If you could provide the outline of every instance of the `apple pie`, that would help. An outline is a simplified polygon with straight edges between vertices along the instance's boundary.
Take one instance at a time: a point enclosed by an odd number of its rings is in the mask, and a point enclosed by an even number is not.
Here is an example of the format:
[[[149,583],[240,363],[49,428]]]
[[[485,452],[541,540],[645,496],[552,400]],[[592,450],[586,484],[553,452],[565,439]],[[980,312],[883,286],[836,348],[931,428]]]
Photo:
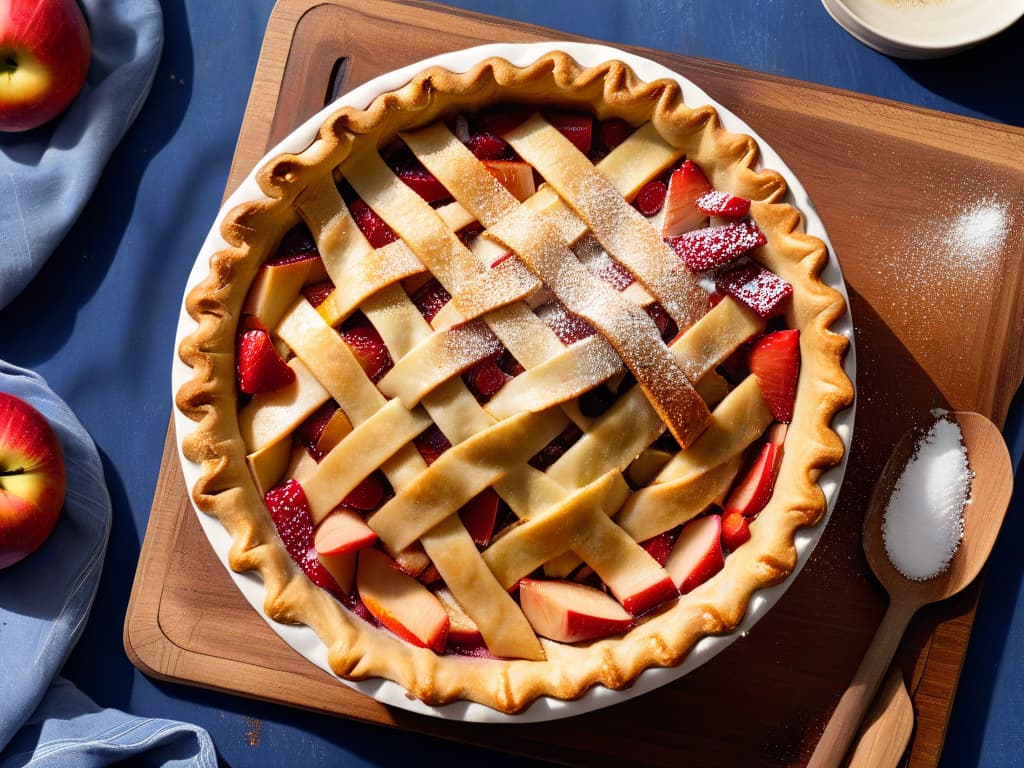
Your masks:
[[[675,80],[642,81],[618,60],[587,68],[554,51],[521,68],[495,57],[461,73],[431,67],[363,109],[337,108],[304,151],[273,157],[256,174],[263,197],[231,209],[220,228],[225,243],[185,302],[196,328],[179,346],[192,377],[177,393],[177,406],[197,424],[183,439],[183,454],[201,467],[192,498],[231,533],[230,567],[260,573],[268,617],[313,628],[327,649],[330,666],[341,678],[389,678],[430,706],[466,699],[508,714],[521,711],[541,695],[572,700],[596,684],[622,690],[648,667],[678,665],[700,638],[736,628],[754,591],[782,580],[796,566],[795,533],[821,520],[826,507],[818,476],[841,461],[844,447],[830,423],[854,396],[841,364],[848,340],[830,328],[846,310],[842,296],[820,279],[828,254],[822,241],[806,234],[779,173],[758,168],[755,141],[724,130],[713,107],[688,107]]]

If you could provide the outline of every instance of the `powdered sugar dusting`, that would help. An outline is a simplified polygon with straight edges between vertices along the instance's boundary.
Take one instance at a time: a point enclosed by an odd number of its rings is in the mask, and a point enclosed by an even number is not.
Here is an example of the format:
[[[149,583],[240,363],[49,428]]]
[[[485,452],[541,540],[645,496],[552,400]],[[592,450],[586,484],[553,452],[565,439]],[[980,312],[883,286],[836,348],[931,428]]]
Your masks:
[[[951,258],[964,267],[979,267],[994,253],[1001,249],[1007,236],[1009,215],[1007,203],[989,197],[978,201],[970,208],[963,209],[954,215],[943,239]]]
[[[884,513],[883,536],[886,552],[893,565],[906,577],[913,580],[928,580],[947,570],[963,536],[964,524],[963,515],[968,499],[972,473],[969,468],[961,430],[955,422],[947,418],[939,418],[915,447],[915,451],[899,479]]]
[[[927,217],[916,226],[907,226],[905,240],[891,250],[891,258],[900,264],[907,259],[918,262],[916,269],[906,270],[905,279],[922,289],[933,283],[937,274],[960,281],[968,281],[972,284],[994,275],[1000,266],[1002,253],[1014,224],[1009,202],[991,195],[987,195]]]
[[[1013,246],[1024,234],[1024,226],[1017,191],[992,180],[985,184],[952,171],[946,175],[925,175],[919,182],[928,188],[920,197],[895,200],[888,216],[880,218],[864,216],[855,222],[855,230],[877,274],[876,279],[885,288],[878,293],[876,307],[893,330],[933,376],[948,380],[946,372],[958,366],[969,372],[978,362],[976,345],[958,343],[937,344],[938,339],[951,339],[958,332],[968,341],[982,336],[980,325],[1004,275],[1013,267]],[[897,159],[894,168],[911,173],[917,169],[901,167]]]

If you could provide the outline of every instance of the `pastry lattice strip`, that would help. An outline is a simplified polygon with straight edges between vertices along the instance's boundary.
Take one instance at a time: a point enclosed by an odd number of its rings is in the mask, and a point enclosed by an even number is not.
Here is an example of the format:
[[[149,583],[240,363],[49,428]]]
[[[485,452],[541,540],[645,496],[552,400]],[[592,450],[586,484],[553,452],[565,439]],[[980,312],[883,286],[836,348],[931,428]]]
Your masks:
[[[416,156],[495,237],[522,258],[569,309],[590,321],[605,337],[634,374],[657,411],[682,445],[690,444],[707,423],[708,410],[681,368],[666,350],[650,317],[587,270],[568,247],[577,235],[566,241],[558,224],[517,201],[443,124],[439,123],[418,132],[402,135]],[[516,150],[528,150],[540,173],[564,182],[563,163],[569,162],[604,192],[600,199],[575,187],[569,190],[589,199],[583,210],[597,226],[595,233],[641,279],[663,292],[675,315],[688,327],[707,303],[705,295],[643,217],[622,198],[617,190],[565,138],[541,118],[534,117],[508,137]],[[610,233],[622,226],[632,235],[628,238],[616,237]],[[572,220],[561,210],[548,215],[563,221]],[[545,208],[562,208],[555,199]],[[457,285],[449,289],[453,296],[459,291]]]
[[[318,204],[303,206],[303,213],[314,232],[330,275],[338,274],[354,263],[373,269],[373,259],[394,259],[396,263],[378,265],[376,293],[365,291],[331,305],[334,316],[318,313],[301,298],[276,330],[278,335],[292,346],[302,364],[309,364],[322,387],[309,386],[305,409],[314,408],[326,399],[325,392],[334,397],[357,426],[342,442],[319,465],[322,476],[307,481],[314,490],[319,515],[329,512],[346,494],[339,491],[377,468],[369,466],[379,462],[398,494],[372,520],[382,538],[399,548],[419,538],[438,568],[450,587],[480,626],[494,627],[509,618],[500,610],[484,610],[485,604],[495,596],[493,590],[481,589],[476,579],[457,578],[454,566],[438,547],[441,539],[463,550],[472,543],[454,512],[476,487],[492,486],[528,524],[520,527],[525,532],[531,520],[540,532],[580,506],[598,488],[626,489],[621,473],[627,463],[621,456],[601,477],[589,479],[586,473],[579,473],[564,485],[558,481],[572,474],[567,468],[587,455],[587,445],[596,446],[596,438],[585,436],[575,459],[568,453],[543,476],[524,462],[567,423],[563,413],[518,413],[512,397],[493,414],[480,407],[454,372],[409,399],[422,400],[422,409],[407,410],[402,416],[396,400],[388,401],[370,382],[331,324],[358,306],[380,332],[398,365],[416,349],[437,337],[397,283],[402,277],[421,272],[412,262],[408,253],[420,258],[421,242],[409,248],[402,242],[374,251],[358,232],[335,189],[336,200],[329,195],[317,196]],[[479,312],[517,358],[530,360],[525,377],[537,370],[536,380],[556,377],[563,360],[570,368],[586,358],[573,349],[591,347],[586,356],[602,348],[601,337],[593,337],[566,348],[528,308],[513,301],[490,313]],[[513,467],[502,466],[483,472],[472,487],[455,497],[460,502],[453,506],[450,497],[446,509],[440,497],[450,479],[470,468],[480,470],[481,450],[486,455],[491,434],[500,440],[511,434],[533,435],[539,445],[527,444]],[[431,471],[406,441],[433,420],[453,444],[448,460]],[[354,448],[369,446],[368,438],[377,424],[401,427],[390,443],[376,446],[376,453],[358,468],[343,468],[343,456]],[[677,355],[697,380],[705,368],[693,365],[693,359],[718,360],[732,350],[726,342],[716,356],[699,347],[706,342],[697,325],[676,344],[696,339],[687,354]],[[440,512],[414,529],[408,525],[414,486],[422,493],[438,496]],[[459,250],[450,236],[441,246],[459,253],[460,263],[448,276],[454,286],[482,283],[481,271],[464,257],[473,255]],[[615,574],[614,558],[607,562],[581,544],[579,554],[612,583],[623,583]],[[591,516],[587,525],[593,530],[617,530],[615,536],[625,533],[609,519],[622,504],[607,504],[598,522]],[[641,416],[651,413],[646,399],[628,394],[618,402],[626,402]],[[614,431],[615,409],[596,421],[596,435]],[[495,654],[535,657],[521,638],[512,653],[490,648]],[[491,579],[499,585],[518,569],[507,564],[497,567],[498,576]],[[409,195],[378,191],[379,200],[397,200],[396,207],[400,209]],[[654,418],[646,441],[641,450],[661,431],[661,421]],[[541,490],[523,494],[523,475],[534,475],[532,486]],[[527,314],[532,317],[527,335],[513,327]],[[489,560],[501,560],[500,552],[511,545],[504,544],[492,555],[477,559],[490,566]],[[424,262],[438,256],[437,243],[430,245]],[[529,335],[541,328],[547,330],[539,344]],[[577,392],[556,395],[556,403],[574,396]],[[537,422],[543,422],[548,430],[536,431]],[[484,631],[485,641],[498,633]],[[563,553],[548,551],[545,559]],[[616,493],[606,493],[605,498],[615,500]],[[392,177],[390,185],[404,186]],[[334,488],[328,495],[317,489]],[[630,538],[630,545],[646,555]],[[450,564],[444,569],[436,560]],[[509,391],[515,393],[513,378]],[[445,207],[450,211],[461,203]],[[730,301],[718,306],[729,308]],[[522,550],[532,551],[529,543]],[[367,188],[356,189],[365,195]],[[563,222],[573,216],[561,216]],[[535,475],[545,478],[539,483]],[[538,533],[526,537],[537,539]],[[516,429],[528,424],[529,429]],[[608,368],[615,367],[609,359]]]

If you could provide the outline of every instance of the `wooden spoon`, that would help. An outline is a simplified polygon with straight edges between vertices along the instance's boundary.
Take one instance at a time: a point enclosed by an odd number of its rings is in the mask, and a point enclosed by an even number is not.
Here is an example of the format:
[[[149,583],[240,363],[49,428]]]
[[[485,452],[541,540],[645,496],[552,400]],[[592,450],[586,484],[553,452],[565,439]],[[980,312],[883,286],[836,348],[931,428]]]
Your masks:
[[[841,764],[912,617],[920,607],[953,596],[972,582],[988,558],[1009,504],[1013,483],[1013,471],[1007,448],[997,427],[983,415],[969,412],[951,413],[962,429],[970,469],[975,473],[971,482],[969,503],[965,510],[963,538],[949,568],[941,574],[924,582],[906,579],[892,564],[885,550],[882,533],[883,516],[893,490],[914,450],[919,434],[910,431],[898,444],[883,471],[870,502],[864,526],[863,545],[870,566],[890,596],[889,607],[849,687],[840,700],[808,764],[808,768],[823,768]]]

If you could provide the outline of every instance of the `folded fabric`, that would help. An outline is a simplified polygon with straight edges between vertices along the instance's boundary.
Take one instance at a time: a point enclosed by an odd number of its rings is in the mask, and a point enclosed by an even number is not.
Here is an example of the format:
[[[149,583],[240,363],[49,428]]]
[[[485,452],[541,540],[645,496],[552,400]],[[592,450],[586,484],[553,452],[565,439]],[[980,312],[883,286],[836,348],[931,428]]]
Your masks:
[[[38,551],[0,573],[0,768],[28,765],[103,767],[130,757],[142,764],[165,764],[211,768],[217,763],[208,733],[194,726],[134,716],[114,710],[101,710],[72,685],[57,676],[84,627],[97,589],[111,522],[111,504],[98,451],[82,424],[37,374],[0,361],[0,391],[22,398],[38,409],[50,422],[62,444],[67,472],[67,496],[56,530]]]
[[[93,54],[86,85],[69,109],[52,123],[20,134],[0,134],[0,198],[6,202],[0,209],[0,308],[6,306],[32,279],[70,229],[92,193],[110,155],[138,113],[150,89],[158,63],[163,40],[162,16],[157,0],[81,0],[91,30]]]
[[[0,757],[0,768],[93,768],[127,762],[134,766],[159,766],[163,768],[213,768],[218,764],[212,744],[205,732],[193,726],[161,719],[132,717],[114,709],[101,709],[66,679],[57,678],[37,710]]]

